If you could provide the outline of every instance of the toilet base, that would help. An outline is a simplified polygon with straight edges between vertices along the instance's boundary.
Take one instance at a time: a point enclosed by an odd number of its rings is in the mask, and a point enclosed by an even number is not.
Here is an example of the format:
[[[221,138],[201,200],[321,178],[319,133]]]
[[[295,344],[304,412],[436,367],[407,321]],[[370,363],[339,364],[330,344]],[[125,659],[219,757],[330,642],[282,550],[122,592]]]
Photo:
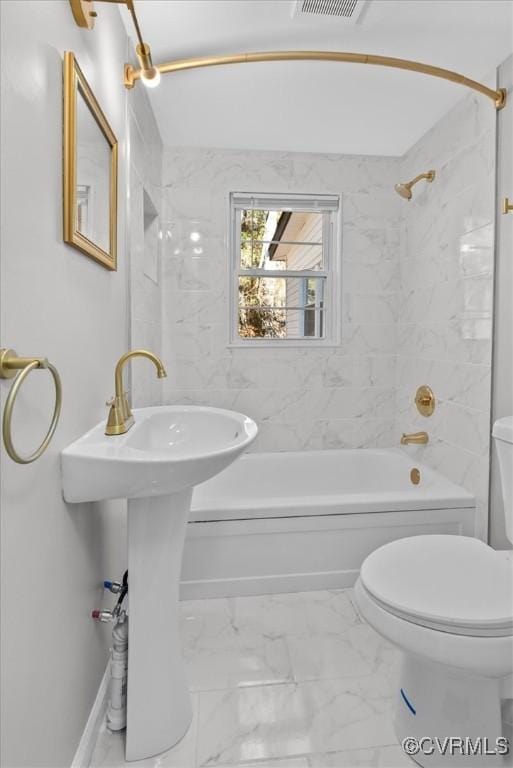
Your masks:
[[[447,666],[442,666],[411,654],[403,653],[395,716],[395,730],[399,741],[405,750],[418,764],[432,768],[447,766],[496,766],[502,768],[511,764],[511,757],[495,753],[496,744],[500,749],[502,734],[501,709],[501,679],[472,676]],[[408,750],[405,739],[423,740],[420,751],[414,754]]]

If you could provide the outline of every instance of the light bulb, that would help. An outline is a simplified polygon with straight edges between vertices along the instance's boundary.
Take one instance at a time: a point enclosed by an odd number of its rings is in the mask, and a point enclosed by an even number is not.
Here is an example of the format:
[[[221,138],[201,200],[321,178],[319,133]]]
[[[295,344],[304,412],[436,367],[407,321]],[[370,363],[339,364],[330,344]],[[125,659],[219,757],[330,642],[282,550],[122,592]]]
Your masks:
[[[141,70],[141,80],[146,87],[150,88],[154,88],[158,86],[160,82],[161,78],[160,72],[155,66],[150,69],[146,70]]]

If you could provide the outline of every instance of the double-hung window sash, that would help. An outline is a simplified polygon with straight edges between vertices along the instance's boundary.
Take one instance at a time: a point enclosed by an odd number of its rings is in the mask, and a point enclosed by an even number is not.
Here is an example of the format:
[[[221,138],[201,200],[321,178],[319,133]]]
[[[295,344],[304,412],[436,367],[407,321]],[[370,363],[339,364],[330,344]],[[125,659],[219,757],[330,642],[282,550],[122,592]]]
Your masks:
[[[232,342],[254,344],[287,342],[296,344],[333,343],[336,335],[339,273],[335,250],[335,232],[339,202],[338,195],[261,195],[234,193],[231,197],[232,254],[231,307]]]

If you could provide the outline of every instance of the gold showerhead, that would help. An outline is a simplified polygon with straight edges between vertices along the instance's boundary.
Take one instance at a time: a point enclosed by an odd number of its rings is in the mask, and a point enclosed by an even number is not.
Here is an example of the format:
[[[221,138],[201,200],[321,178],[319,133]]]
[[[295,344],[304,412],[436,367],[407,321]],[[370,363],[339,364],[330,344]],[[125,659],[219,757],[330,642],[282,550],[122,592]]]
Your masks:
[[[435,170],[430,170],[430,171],[420,174],[411,181],[407,183],[399,183],[395,185],[394,189],[399,195],[405,199],[410,200],[412,197],[412,188],[416,183],[422,179],[426,179],[426,181],[430,183],[434,180],[435,176]]]
[[[411,187],[409,184],[403,183],[399,183],[394,186],[397,193],[402,197],[409,200],[412,196]]]

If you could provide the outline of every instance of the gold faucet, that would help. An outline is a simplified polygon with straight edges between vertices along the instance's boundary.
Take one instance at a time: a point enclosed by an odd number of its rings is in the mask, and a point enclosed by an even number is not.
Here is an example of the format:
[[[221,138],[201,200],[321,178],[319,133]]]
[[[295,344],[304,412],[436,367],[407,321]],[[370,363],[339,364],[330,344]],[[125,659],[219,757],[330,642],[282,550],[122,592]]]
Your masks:
[[[165,378],[167,374],[163,364],[159,357],[149,351],[143,349],[139,349],[124,354],[119,360],[115,369],[115,397],[107,403],[110,409],[106,426],[105,434],[111,436],[126,433],[134,423],[134,419],[128,403],[127,395],[123,388],[122,374],[125,363],[132,358],[137,357],[145,357],[152,361],[156,367],[158,378]]]
[[[424,431],[409,434],[403,433],[400,441],[401,445],[413,444],[424,445],[428,443],[429,439],[428,433]]]

